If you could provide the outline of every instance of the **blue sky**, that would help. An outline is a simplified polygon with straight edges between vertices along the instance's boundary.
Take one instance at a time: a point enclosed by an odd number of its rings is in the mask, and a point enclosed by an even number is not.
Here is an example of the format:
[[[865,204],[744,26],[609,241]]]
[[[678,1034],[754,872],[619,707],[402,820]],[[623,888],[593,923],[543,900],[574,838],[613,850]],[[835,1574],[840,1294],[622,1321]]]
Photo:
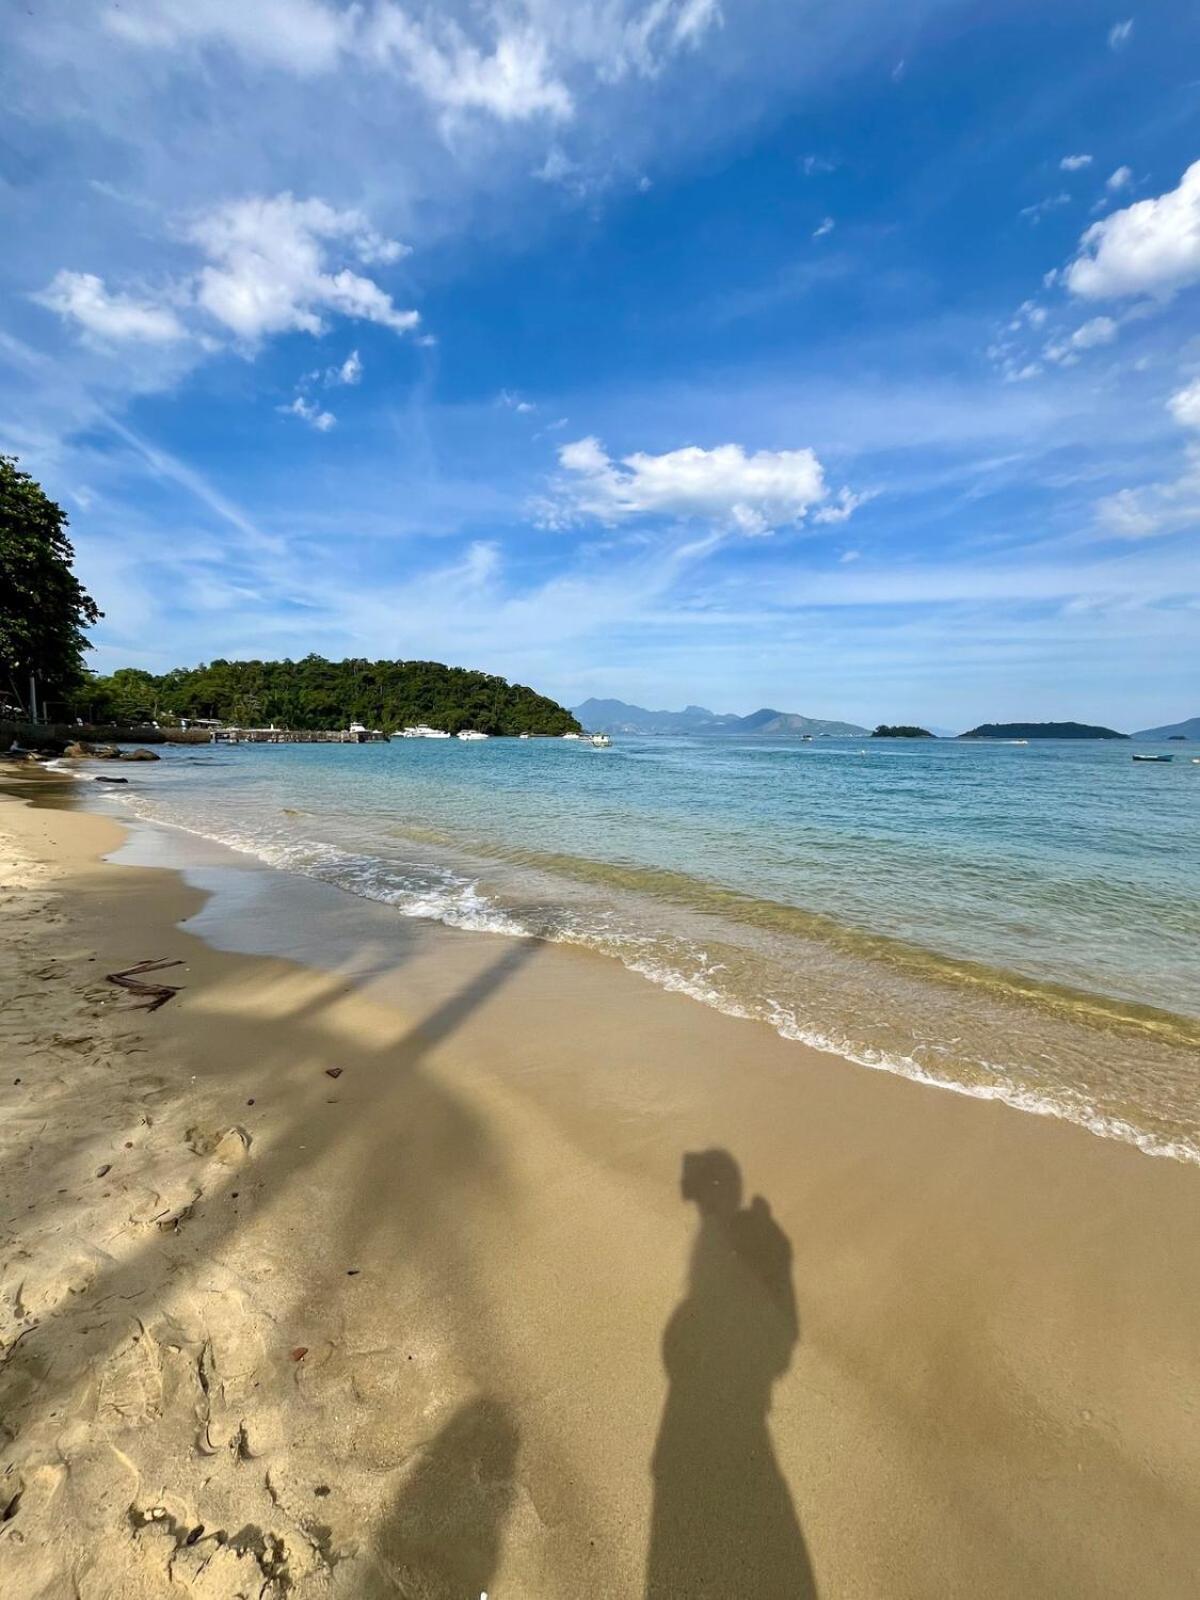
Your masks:
[[[103,607],[94,664],[163,668],[224,655],[424,656],[499,671],[573,703],[589,695],[747,711],[761,704],[860,721],[1072,717],[1140,727],[1200,711],[1200,165],[1200,18],[1168,5],[1126,12],[1084,4],[802,4],[795,0],[523,0],[421,9],[389,0],[129,0],[93,8],[52,0],[9,12],[0,119],[0,440],[69,510],[81,573]]]

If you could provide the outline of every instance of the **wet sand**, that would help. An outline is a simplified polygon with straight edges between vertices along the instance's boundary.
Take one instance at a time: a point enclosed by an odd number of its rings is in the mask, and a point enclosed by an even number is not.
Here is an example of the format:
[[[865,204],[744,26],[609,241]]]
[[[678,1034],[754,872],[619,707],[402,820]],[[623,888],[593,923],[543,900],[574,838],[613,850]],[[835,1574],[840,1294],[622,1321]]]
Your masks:
[[[331,890],[257,872],[245,922],[291,926],[295,953],[327,951],[326,965],[218,950],[178,924],[201,914],[204,896],[173,871],[103,862],[122,834],[109,819],[0,797],[0,1593],[34,1597],[463,1597],[674,1597],[1193,1596],[1200,1564],[1200,1172],[1062,1124],[855,1067],[659,990],[591,953],[408,922]],[[104,977],[149,957],[178,960],[176,998],[152,1013]],[[28,792],[53,799],[56,785],[37,774]]]

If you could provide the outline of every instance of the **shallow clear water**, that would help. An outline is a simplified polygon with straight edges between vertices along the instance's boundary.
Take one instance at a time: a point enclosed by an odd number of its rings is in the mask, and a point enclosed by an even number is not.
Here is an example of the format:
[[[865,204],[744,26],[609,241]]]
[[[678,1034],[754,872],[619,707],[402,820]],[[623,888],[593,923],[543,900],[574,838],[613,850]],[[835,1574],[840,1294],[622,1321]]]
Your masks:
[[[171,822],[414,915],[458,925],[579,942],[610,953],[655,981],[863,1062],[1074,1120],[1156,1152],[1200,1160],[1200,827],[1200,769],[1178,745],[1171,766],[1132,763],[1129,743],[992,743],[622,738],[607,752],[567,741],[395,741],[389,745],[168,747],[162,763],[139,767],[123,800],[144,817]]]

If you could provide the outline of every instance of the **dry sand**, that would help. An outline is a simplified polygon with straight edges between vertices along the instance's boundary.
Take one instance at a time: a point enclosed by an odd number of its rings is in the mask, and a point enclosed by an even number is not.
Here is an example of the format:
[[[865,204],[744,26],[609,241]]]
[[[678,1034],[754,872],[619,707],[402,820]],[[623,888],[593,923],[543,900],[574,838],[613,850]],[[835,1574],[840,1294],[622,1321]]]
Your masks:
[[[213,949],[179,927],[203,899],[173,872],[103,863],[121,831],[106,819],[0,798],[0,1591],[15,1600],[446,1597],[808,1597],[1193,1597],[1200,1589],[1200,1173],[1066,1126],[853,1067],[666,993],[589,953],[393,921],[373,907],[367,979]],[[178,958],[179,996],[151,1014],[104,976],[148,957]]]

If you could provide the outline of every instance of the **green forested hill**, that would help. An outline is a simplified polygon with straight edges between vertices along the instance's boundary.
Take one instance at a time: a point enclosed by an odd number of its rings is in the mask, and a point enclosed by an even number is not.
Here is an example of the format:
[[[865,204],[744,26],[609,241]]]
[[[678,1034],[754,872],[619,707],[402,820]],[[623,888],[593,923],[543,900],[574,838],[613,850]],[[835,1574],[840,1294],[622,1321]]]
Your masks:
[[[243,726],[274,725],[304,730],[335,729],[356,721],[391,732],[408,724],[423,722],[453,732],[469,728],[492,734],[558,734],[579,729],[572,713],[529,688],[486,673],[425,661],[331,661],[311,654],[300,661],[216,661],[193,668],[177,668],[158,677],[136,668],[122,668],[107,677],[91,677],[73,700],[76,713],[92,723],[134,723],[152,719],[164,722],[180,717],[211,717]]]

